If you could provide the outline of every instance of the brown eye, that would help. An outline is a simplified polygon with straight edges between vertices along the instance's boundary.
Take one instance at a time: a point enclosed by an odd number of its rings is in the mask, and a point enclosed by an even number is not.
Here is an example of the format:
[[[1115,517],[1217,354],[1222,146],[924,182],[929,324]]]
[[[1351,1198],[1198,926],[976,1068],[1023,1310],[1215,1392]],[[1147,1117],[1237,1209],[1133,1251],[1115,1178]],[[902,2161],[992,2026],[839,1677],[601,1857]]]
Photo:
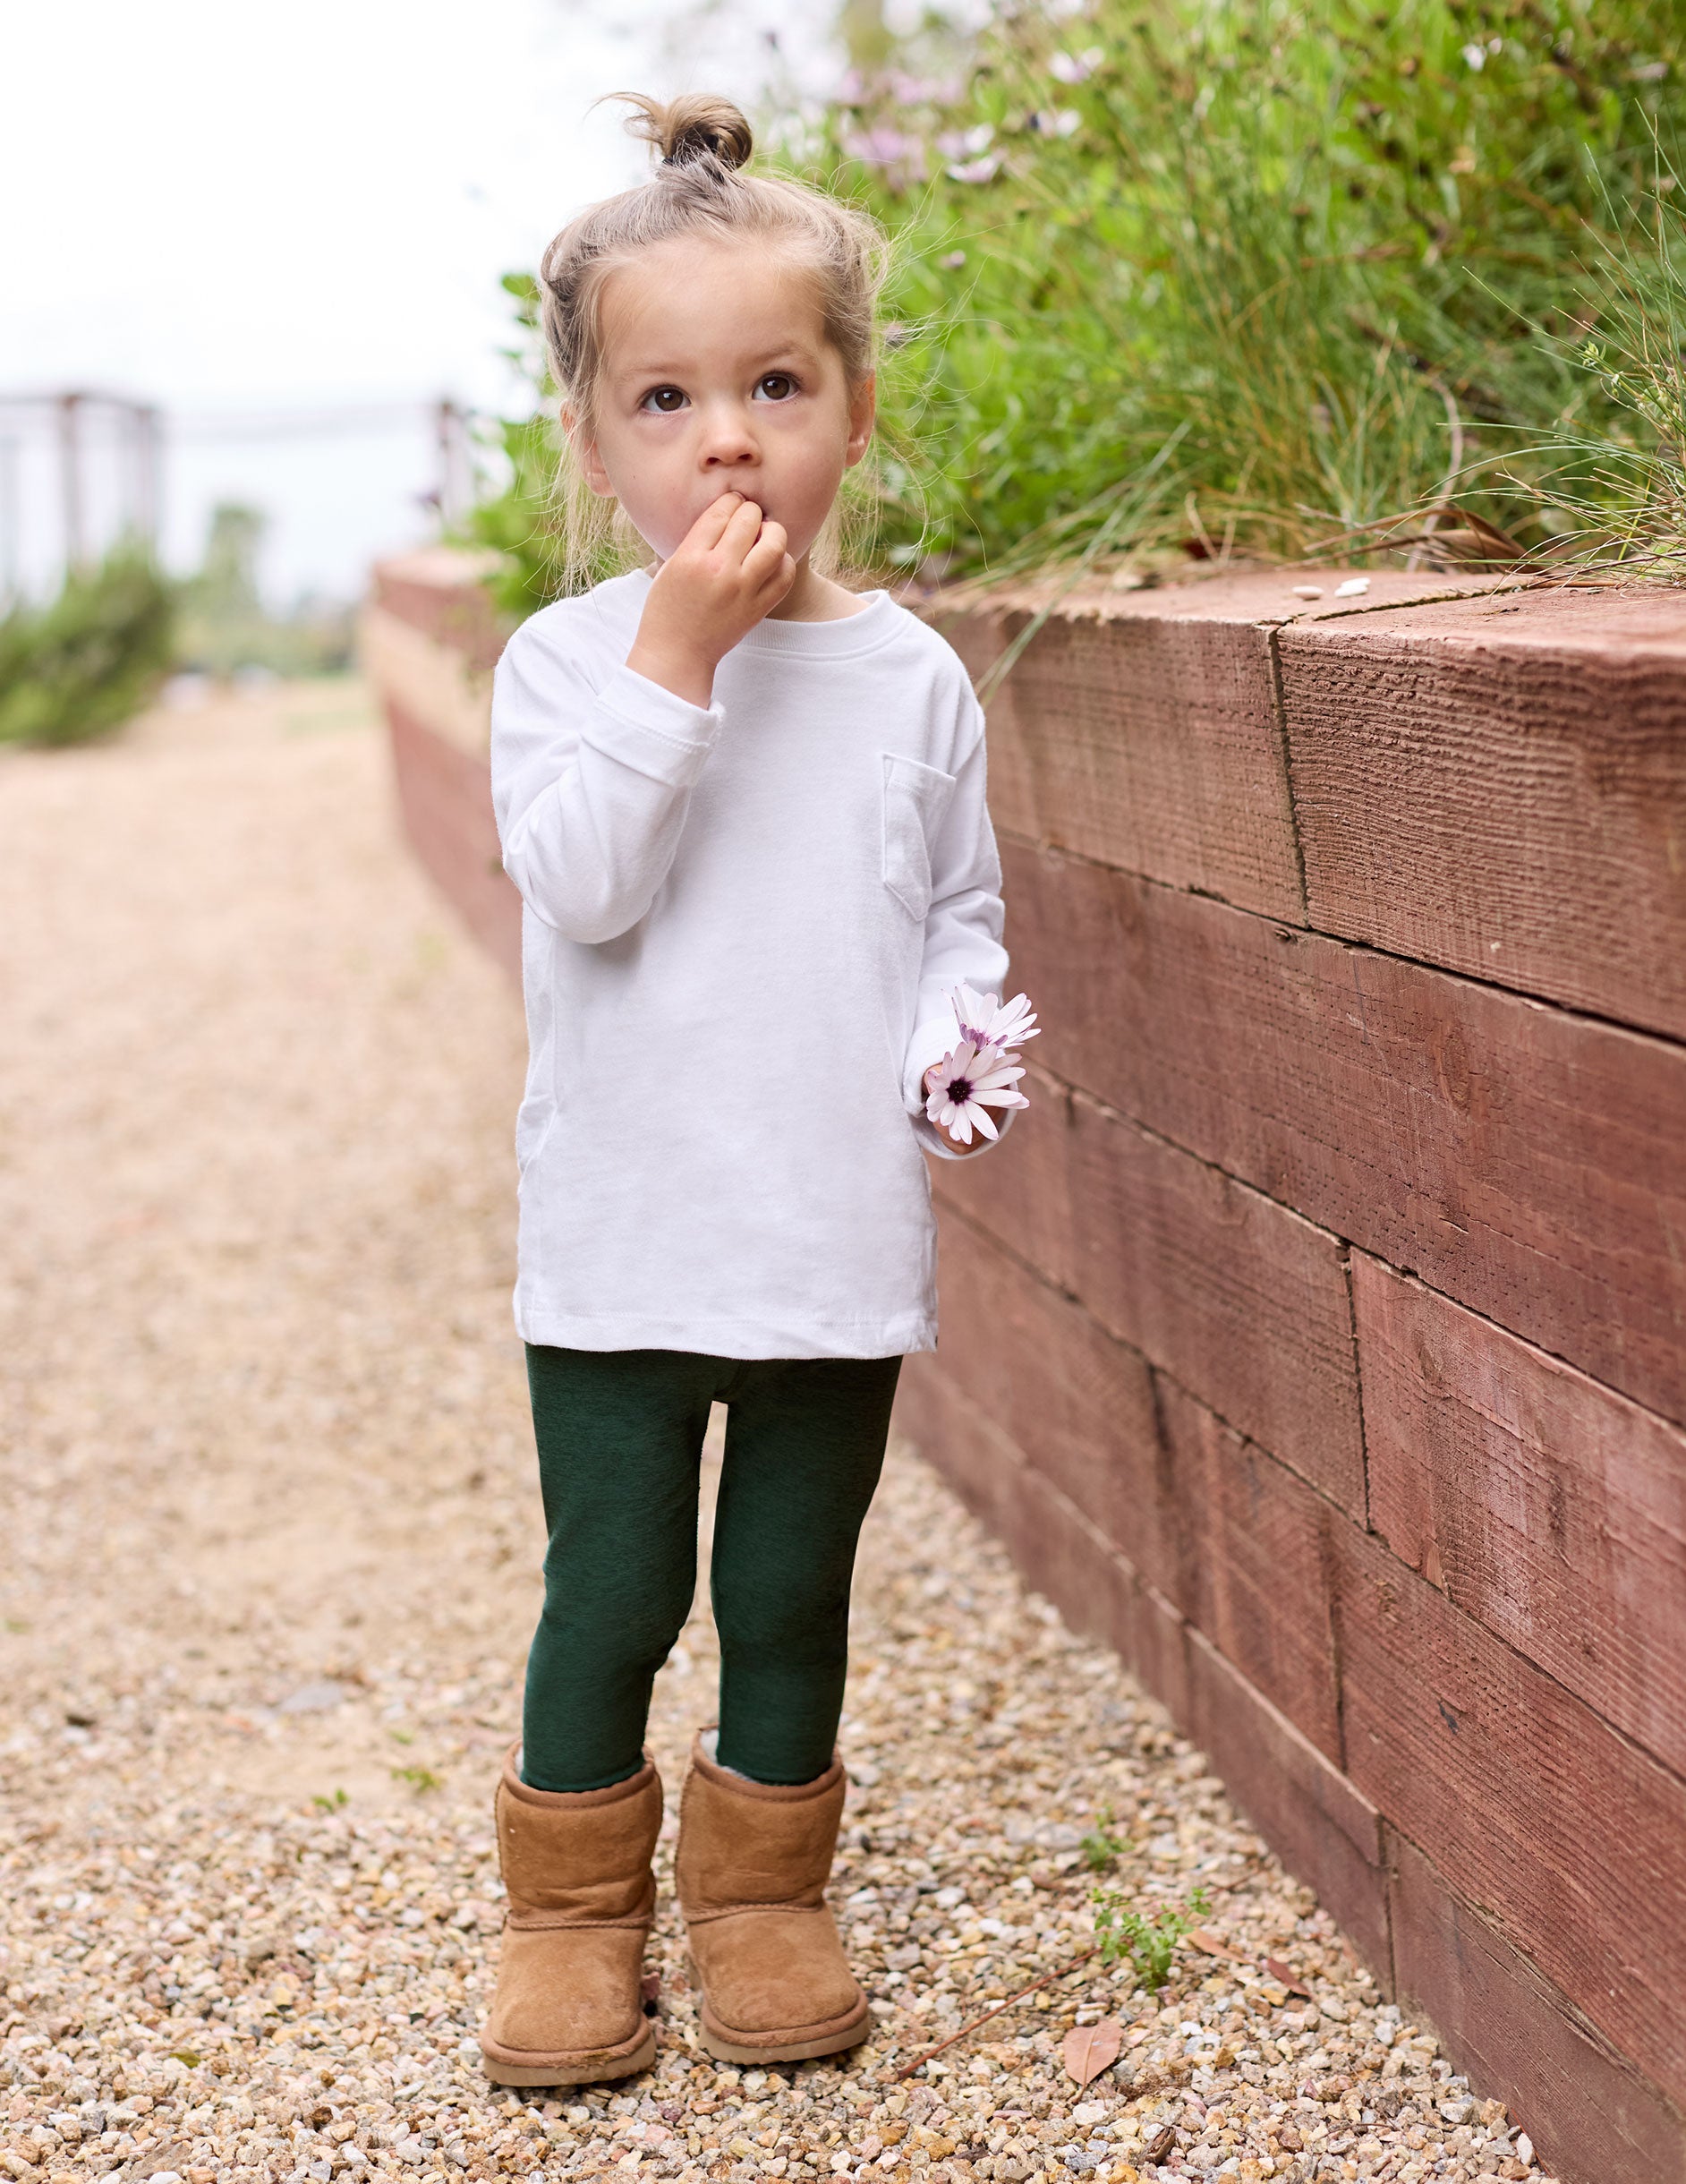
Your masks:
[[[643,406],[651,408],[659,414],[672,414],[684,405],[685,399],[682,390],[672,387],[663,387],[651,391],[644,398]]]
[[[758,382],[757,391],[770,400],[783,401],[796,391],[796,382],[791,375],[780,371],[764,375]]]

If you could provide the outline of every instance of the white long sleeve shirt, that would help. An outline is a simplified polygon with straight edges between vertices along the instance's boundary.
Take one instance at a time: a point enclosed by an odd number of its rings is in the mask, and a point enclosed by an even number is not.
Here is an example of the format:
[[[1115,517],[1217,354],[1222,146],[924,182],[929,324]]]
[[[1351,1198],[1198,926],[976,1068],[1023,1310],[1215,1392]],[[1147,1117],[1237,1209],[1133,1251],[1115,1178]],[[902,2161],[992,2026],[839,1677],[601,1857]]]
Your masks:
[[[652,579],[641,569],[540,610],[511,637],[493,679],[491,782],[506,867],[524,897],[524,972],[531,1062],[515,1134],[520,1199],[516,1328],[528,1343],[597,1350],[668,1348],[731,1357],[889,1356],[937,1346],[936,1236],[924,1152],[961,1156],[924,1115],[923,1071],[958,1041],[949,993],[958,982],[1001,994],[1006,975],[1000,862],[986,808],[984,718],[960,661],[943,639],[881,589],[840,621],[762,620],[721,661],[706,710],[673,695],[626,665]]]

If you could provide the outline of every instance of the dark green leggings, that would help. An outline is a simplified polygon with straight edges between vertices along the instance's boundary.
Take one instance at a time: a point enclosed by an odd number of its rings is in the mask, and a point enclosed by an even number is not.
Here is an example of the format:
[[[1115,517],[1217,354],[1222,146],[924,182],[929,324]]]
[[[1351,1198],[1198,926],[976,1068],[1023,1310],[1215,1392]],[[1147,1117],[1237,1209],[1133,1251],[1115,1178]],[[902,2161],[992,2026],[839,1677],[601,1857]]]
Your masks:
[[[528,1659],[524,1716],[523,1778],[534,1787],[571,1792],[609,1786],[639,1770],[652,1682],[685,1622],[694,1596],[700,1456],[712,1401],[728,1406],[714,1536],[710,1589],[721,1650],[720,1762],[771,1785],[809,1782],[830,1765],[846,1681],[849,1596],[857,1538],[881,1472],[900,1358],[743,1361],[667,1350],[598,1352],[528,1345],[528,1371],[548,1536],[544,1608]]]

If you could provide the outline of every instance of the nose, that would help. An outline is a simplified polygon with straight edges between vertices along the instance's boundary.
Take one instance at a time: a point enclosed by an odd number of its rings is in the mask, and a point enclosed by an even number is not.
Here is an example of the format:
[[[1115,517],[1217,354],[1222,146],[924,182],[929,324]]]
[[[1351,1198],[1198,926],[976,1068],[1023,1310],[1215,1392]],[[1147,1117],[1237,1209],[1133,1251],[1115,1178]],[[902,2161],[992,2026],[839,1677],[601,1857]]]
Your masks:
[[[705,412],[699,454],[703,468],[712,472],[754,465],[759,459],[758,441],[740,405],[728,401],[710,405]]]

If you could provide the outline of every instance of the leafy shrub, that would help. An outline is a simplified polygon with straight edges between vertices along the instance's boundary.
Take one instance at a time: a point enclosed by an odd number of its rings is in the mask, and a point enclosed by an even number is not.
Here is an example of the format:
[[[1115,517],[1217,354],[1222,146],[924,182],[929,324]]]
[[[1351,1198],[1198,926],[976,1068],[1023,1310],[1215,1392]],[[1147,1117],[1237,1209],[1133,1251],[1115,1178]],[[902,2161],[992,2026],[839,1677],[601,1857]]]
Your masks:
[[[175,610],[173,589],[144,552],[127,547],[117,550],[96,568],[69,575],[58,598],[46,609],[16,608],[0,624],[0,742],[61,746],[94,738],[118,726],[148,704],[171,665]]]
[[[1607,425],[1608,396],[1572,357],[1614,292],[1601,237],[1648,262],[1657,141],[1679,125],[1682,18],[1640,0],[1409,0],[1385,10],[1349,1],[1096,1],[1073,13],[1011,9],[985,31],[959,77],[899,73],[862,84],[787,145],[798,164],[823,168],[895,230],[901,253],[892,400],[922,453],[905,480],[886,476],[884,542],[892,562],[939,551],[962,570],[1069,556],[1094,541],[1118,496],[1169,449],[1156,491],[1129,529],[1204,558],[1239,548],[1283,558],[1437,500],[1485,450],[1509,458],[1510,482],[1485,480],[1486,519],[1536,539],[1553,527],[1498,425],[1548,435],[1568,422]]]
[[[1079,559],[1298,558],[1400,536],[1401,518],[1456,501],[1474,517],[1462,550],[1477,559],[1631,519],[1632,467],[1597,459],[1612,447],[1679,469],[1680,454],[1606,358],[1636,348],[1622,307],[1639,298],[1665,338],[1686,301],[1665,240],[1681,228],[1666,155],[1686,113],[1686,18],[1637,0],[1008,0],[966,39],[932,19],[886,69],[851,77],[827,107],[772,121],[779,158],[875,213],[896,240],[875,460],[850,478],[876,499],[878,565],[994,574]],[[477,534],[506,547],[524,597],[548,596],[538,479],[549,460],[541,426],[527,427],[515,484]],[[1571,490],[1541,490],[1569,462]]]

